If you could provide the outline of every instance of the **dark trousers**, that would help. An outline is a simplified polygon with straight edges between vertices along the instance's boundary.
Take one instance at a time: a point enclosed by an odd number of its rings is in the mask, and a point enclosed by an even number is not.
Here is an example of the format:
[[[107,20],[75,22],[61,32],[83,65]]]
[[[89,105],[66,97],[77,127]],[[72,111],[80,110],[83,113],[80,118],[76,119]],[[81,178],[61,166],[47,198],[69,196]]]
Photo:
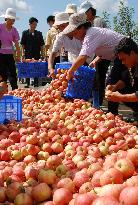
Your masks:
[[[110,61],[108,60],[102,59],[104,60],[102,60],[97,64],[96,68],[96,72],[93,85],[93,90],[99,91],[99,103],[100,107],[102,105],[105,94],[105,85],[106,75],[108,68],[110,64]]]
[[[56,64],[56,63],[60,63],[60,56],[56,56],[58,57],[55,57],[54,63],[53,67],[54,65],[54,69]]]
[[[38,86],[38,78],[34,78],[34,86]],[[26,78],[26,82],[29,87],[30,85],[30,78]]]
[[[105,94],[105,85],[106,75],[108,68],[110,64],[110,61],[108,60],[103,59],[103,60],[98,63],[96,67],[96,72],[97,78],[96,80],[98,81],[99,87],[98,85],[99,89],[99,102],[100,106],[102,105]]]
[[[118,110],[119,104],[120,103],[114,102],[109,101],[108,104],[108,111],[111,112],[116,115],[118,114]],[[138,103],[136,102],[123,102],[126,106],[132,109],[134,113],[134,115],[137,115],[138,117]]]
[[[12,89],[13,90],[18,88],[17,83],[17,79],[16,68],[14,58],[12,54],[0,54],[0,74],[2,77],[4,81],[8,81],[6,80],[9,79]]]
[[[122,76],[122,73],[128,68],[124,65],[123,65],[121,61],[117,58],[116,58],[113,63],[113,65],[109,74],[106,81],[106,85],[112,85],[116,84],[120,79],[121,81]],[[118,111],[119,103],[108,101],[108,112],[110,112],[116,115],[117,113],[118,115]],[[125,90],[122,90],[122,93],[125,93]]]

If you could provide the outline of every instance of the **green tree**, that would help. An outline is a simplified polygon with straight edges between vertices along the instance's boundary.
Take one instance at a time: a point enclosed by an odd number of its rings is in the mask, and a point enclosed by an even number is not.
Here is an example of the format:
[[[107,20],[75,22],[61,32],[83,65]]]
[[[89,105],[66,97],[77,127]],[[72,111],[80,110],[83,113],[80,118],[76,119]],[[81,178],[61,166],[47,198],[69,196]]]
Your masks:
[[[102,17],[105,21],[108,28],[111,28],[110,18],[110,14],[106,11],[104,11],[103,10]]]
[[[127,6],[126,7],[124,3],[122,0],[120,1],[119,10],[116,16],[114,17],[113,18],[114,30],[122,34],[130,36],[135,40],[138,41],[138,25],[136,25],[136,21],[135,23],[133,19],[134,13],[135,13],[134,8],[131,8]]]

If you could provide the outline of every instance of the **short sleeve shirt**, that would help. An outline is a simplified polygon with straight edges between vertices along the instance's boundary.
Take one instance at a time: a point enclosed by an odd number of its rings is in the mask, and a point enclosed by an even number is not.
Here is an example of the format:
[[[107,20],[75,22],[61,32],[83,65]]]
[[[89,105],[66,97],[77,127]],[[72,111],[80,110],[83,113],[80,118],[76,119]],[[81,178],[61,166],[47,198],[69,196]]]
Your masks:
[[[15,27],[11,27],[13,28],[9,31],[10,30],[7,30],[5,23],[4,24],[0,24],[0,38],[1,44],[0,53],[5,54],[13,54],[14,52],[13,47],[13,43],[14,43],[18,42],[20,38],[19,39],[19,34],[16,28]]]
[[[115,56],[114,57],[114,52],[115,48],[119,43],[121,39],[125,37],[125,36],[109,29],[104,28],[92,27],[87,31],[87,32],[83,42],[82,48],[79,55],[85,55],[89,57],[90,57],[95,53],[96,55],[101,57],[102,59],[113,60]]]
[[[75,61],[75,60],[78,56],[80,52],[82,46],[82,42],[77,39],[73,38],[74,39],[71,39],[67,36],[62,34],[61,32],[57,37],[54,43],[53,47],[52,52],[56,52],[60,51],[61,48],[64,47],[65,51],[69,51],[68,52],[69,61],[71,62]]]
[[[52,51],[53,45],[57,35],[58,35],[58,32],[56,28],[54,27],[53,27],[50,29],[49,30],[46,35],[45,44],[46,45],[48,45],[49,46],[48,55],[50,55]]]

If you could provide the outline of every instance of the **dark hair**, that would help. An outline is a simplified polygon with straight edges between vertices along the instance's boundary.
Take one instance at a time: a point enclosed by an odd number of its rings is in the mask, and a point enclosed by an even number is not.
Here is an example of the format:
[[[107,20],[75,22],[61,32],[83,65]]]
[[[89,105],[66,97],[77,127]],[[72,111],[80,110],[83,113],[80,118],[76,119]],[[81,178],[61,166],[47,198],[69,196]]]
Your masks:
[[[91,10],[93,16],[96,16],[96,9],[92,7],[90,7],[87,11]]]
[[[54,16],[51,15],[47,17],[47,22],[48,24],[51,20],[52,21],[54,22],[55,20],[55,16]]]
[[[38,19],[34,18],[36,17],[32,17],[29,19],[29,23],[32,24],[34,22],[38,23]]]
[[[132,50],[133,51],[136,53],[138,53],[138,46],[136,42],[135,42],[130,38],[125,37],[125,38],[122,39],[119,44],[115,49],[115,54],[117,55],[121,52],[125,53],[126,54],[130,54]]]
[[[86,30],[89,29],[91,27],[91,23],[89,22],[85,22],[87,23],[82,24],[77,27],[78,30],[82,28],[83,26]]]

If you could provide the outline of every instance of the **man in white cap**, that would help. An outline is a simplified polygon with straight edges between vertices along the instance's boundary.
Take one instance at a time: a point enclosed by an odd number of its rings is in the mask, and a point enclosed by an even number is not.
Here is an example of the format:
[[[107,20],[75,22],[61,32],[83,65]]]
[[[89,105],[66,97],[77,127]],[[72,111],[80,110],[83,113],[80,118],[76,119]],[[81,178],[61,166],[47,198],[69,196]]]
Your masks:
[[[106,22],[101,17],[97,16],[96,15],[96,9],[95,9],[90,1],[84,1],[80,6],[78,10],[79,10],[79,13],[86,13],[87,17],[87,20],[91,22],[92,26],[96,27],[100,27],[105,28],[107,27]]]
[[[7,80],[8,79],[9,79],[12,89],[13,90],[18,88],[17,83],[17,77],[15,63],[14,58],[14,54],[13,43],[14,43],[16,50],[16,61],[19,62],[21,56],[19,44],[19,34],[17,30],[13,25],[14,24],[16,19],[18,19],[18,17],[16,17],[16,11],[12,8],[8,8],[5,14],[0,17],[3,17],[5,19],[5,23],[0,24],[0,75],[2,76],[2,80],[6,82]]]
[[[74,62],[74,61],[77,57],[78,56],[81,49],[82,44],[81,41],[78,40],[69,35],[62,35],[62,31],[63,31],[65,27],[67,27],[69,20],[69,15],[67,13],[63,12],[62,13],[58,13],[55,17],[55,21],[54,25],[56,25],[61,33],[58,35],[54,43],[53,47],[52,52],[49,57],[48,64],[48,66],[51,76],[54,77],[54,61],[57,54],[63,47],[65,51],[68,51],[69,57],[68,55],[69,59],[70,62]]]
[[[77,8],[76,4],[67,4],[65,12],[69,14],[69,16],[75,13],[77,13]]]
[[[99,99],[100,105],[102,105],[105,92],[105,83],[106,75],[110,62],[110,61],[103,59],[97,64],[96,69],[97,73],[96,71],[95,87],[98,87],[99,91]],[[94,27],[98,27],[105,28],[107,27],[107,25],[104,19],[98,16],[96,16],[96,9],[95,9],[90,1],[85,1],[80,5],[79,9],[79,13],[85,13],[87,17],[87,20],[92,23],[90,24]]]

